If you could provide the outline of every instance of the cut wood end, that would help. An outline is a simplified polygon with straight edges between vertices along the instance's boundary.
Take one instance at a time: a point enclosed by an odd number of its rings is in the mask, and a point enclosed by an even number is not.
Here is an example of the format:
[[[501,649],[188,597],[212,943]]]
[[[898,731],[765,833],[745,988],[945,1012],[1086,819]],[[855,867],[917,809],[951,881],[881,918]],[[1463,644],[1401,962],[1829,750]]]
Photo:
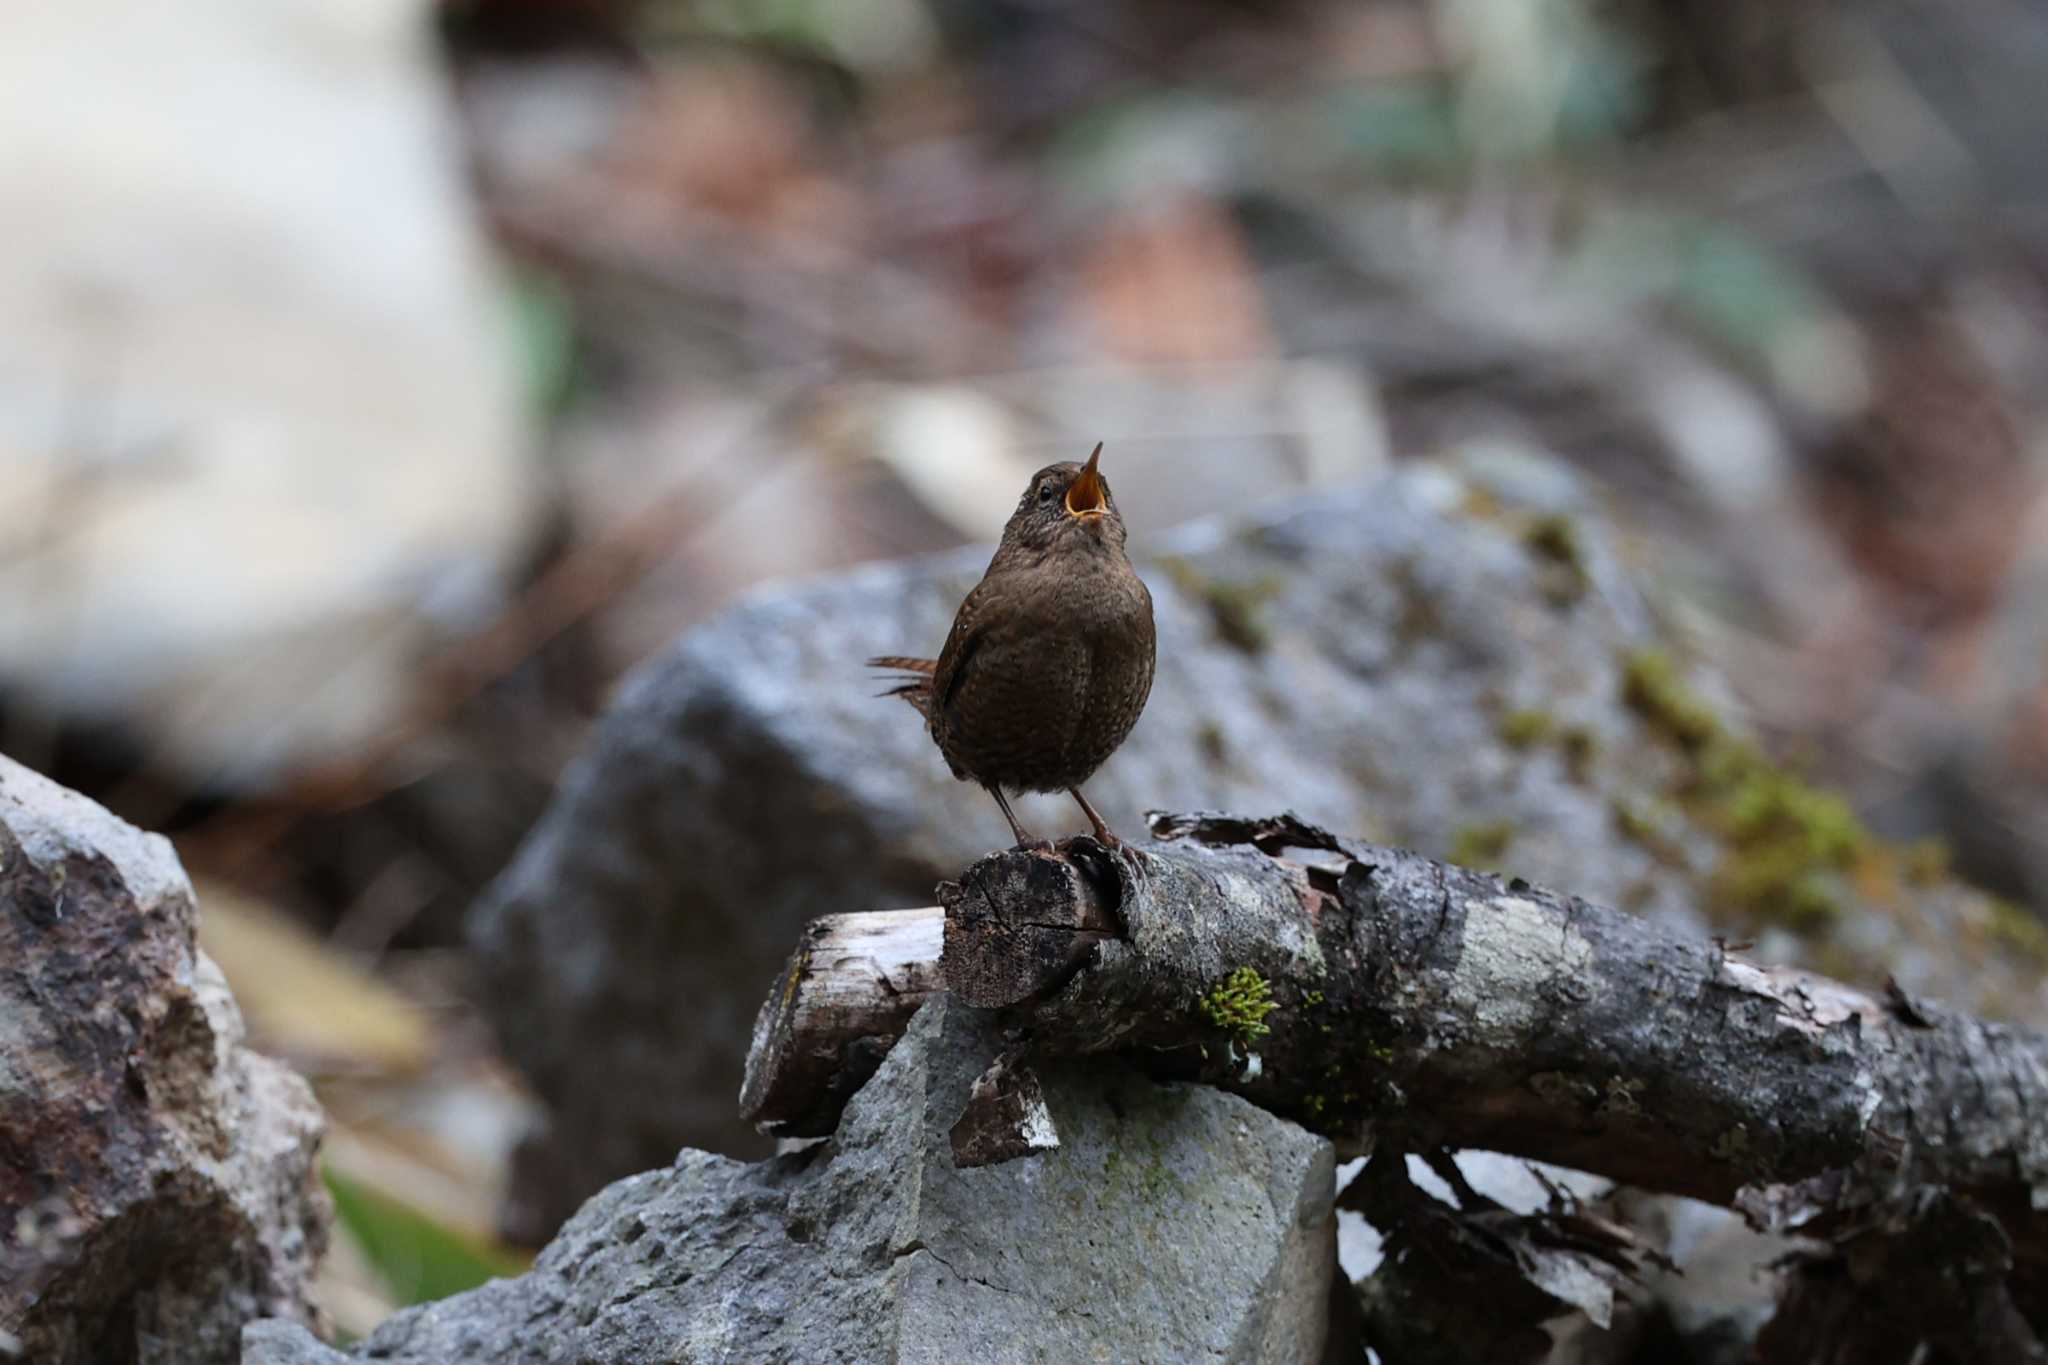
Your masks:
[[[937,964],[942,938],[942,911],[936,906],[916,909],[831,915],[812,921],[759,1013],[745,1065],[740,1101],[741,1115],[762,1131],[778,1135],[813,1136],[831,1132],[846,1097],[870,1076],[919,1005],[939,989]]]

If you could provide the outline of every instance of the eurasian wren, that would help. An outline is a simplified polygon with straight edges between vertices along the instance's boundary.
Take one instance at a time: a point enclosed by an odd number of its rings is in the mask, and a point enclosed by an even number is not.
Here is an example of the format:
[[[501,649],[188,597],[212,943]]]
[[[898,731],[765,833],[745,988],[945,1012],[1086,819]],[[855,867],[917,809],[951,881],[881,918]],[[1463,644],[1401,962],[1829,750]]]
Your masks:
[[[1027,834],[1013,813],[1005,792],[1067,790],[1080,804],[1100,842],[1123,847],[1079,788],[1122,743],[1146,704],[1155,671],[1155,631],[1150,594],[1125,555],[1126,528],[1099,469],[1100,443],[1085,464],[1051,464],[1033,476],[981,581],[964,599],[937,660],[891,657],[871,659],[870,665],[914,674],[889,691],[916,706],[956,779],[977,781],[994,796],[1022,848],[1048,846]]]

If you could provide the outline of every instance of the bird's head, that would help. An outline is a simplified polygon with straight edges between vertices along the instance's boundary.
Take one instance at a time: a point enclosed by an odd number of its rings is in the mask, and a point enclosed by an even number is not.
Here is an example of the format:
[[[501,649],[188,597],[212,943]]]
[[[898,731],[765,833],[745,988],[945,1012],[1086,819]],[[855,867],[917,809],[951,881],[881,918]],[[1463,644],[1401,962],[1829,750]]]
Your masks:
[[[1098,467],[1102,446],[1099,442],[1085,464],[1066,462],[1047,466],[1035,475],[1006,526],[1002,543],[1043,551],[1057,551],[1065,547],[1102,545],[1121,550],[1127,533],[1110,490]]]

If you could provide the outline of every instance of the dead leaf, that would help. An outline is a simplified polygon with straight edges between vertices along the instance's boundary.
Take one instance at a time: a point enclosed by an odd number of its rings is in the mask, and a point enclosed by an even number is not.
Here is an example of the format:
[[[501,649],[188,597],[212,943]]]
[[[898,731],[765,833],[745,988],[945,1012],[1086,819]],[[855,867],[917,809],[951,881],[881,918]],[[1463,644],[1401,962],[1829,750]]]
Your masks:
[[[216,882],[198,885],[200,945],[225,974],[259,1048],[282,1055],[303,1069],[410,1073],[422,1069],[431,1058],[433,1030],[416,1006],[325,942],[271,906]]]

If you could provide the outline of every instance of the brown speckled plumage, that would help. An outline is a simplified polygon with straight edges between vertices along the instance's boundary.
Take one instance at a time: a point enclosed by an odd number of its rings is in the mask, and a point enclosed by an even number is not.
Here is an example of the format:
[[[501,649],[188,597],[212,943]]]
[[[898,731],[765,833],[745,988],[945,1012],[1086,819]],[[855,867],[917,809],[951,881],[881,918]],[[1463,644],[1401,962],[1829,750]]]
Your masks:
[[[872,665],[915,674],[891,690],[924,713],[929,731],[956,777],[980,783],[996,797],[1021,845],[1034,843],[1011,814],[1005,792],[1070,790],[1086,812],[1099,840],[1119,843],[1078,789],[1125,740],[1146,704],[1154,673],[1155,635],[1150,594],[1126,558],[1124,524],[1097,469],[1101,446],[1085,465],[1065,462],[1040,470],[1026,491],[982,580],[964,600],[937,661],[890,657],[871,660]]]

